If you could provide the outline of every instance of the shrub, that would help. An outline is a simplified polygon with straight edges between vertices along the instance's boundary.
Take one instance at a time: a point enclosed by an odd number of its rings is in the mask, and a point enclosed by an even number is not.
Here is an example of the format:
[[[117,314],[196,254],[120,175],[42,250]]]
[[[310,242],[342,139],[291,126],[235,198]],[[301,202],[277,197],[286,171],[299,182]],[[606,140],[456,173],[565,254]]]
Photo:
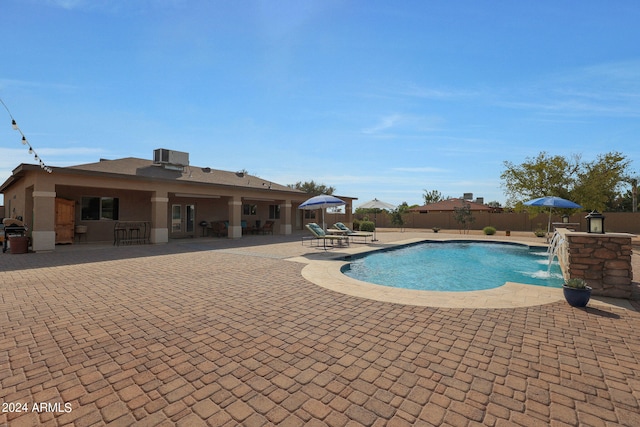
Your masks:
[[[353,230],[355,231],[359,231],[360,229],[360,225],[361,221],[357,219],[354,219],[353,222]]]
[[[496,232],[496,228],[491,226],[488,226],[483,228],[483,231],[485,235],[494,235]]]
[[[370,221],[361,221],[360,223],[359,230],[362,231],[368,232],[372,232],[375,230],[375,226],[374,222]]]

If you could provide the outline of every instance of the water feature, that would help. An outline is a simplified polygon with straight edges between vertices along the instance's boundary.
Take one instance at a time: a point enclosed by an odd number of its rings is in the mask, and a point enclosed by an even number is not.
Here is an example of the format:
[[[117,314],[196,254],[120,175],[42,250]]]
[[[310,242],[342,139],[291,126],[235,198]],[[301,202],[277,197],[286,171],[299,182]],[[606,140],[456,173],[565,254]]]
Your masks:
[[[547,252],[548,254],[548,268],[551,269],[555,259],[560,266],[561,270],[567,266],[567,259],[566,242],[565,238],[563,234],[556,230],[553,235],[550,241]]]

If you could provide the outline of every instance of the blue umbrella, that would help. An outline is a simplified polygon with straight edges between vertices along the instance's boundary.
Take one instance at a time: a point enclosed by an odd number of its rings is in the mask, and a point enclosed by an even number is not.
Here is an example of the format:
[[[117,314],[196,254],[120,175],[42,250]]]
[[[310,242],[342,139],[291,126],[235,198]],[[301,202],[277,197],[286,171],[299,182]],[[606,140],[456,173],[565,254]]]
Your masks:
[[[555,196],[547,196],[541,198],[530,200],[523,203],[524,205],[531,206],[550,207],[549,214],[548,233],[550,232],[551,218],[551,214],[552,208],[582,208],[582,206],[569,200],[565,199]]]
[[[322,209],[322,216],[323,228],[325,228],[324,219],[324,214],[325,208],[330,207],[342,206],[346,204],[343,200],[331,195],[326,195],[322,194],[311,198],[302,203],[298,208],[300,209],[309,210]]]

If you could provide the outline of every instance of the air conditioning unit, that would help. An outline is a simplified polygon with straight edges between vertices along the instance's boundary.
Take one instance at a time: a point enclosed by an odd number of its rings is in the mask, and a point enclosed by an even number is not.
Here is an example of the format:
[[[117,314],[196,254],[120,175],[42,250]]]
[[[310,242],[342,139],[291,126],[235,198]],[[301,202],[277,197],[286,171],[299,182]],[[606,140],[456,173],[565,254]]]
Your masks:
[[[155,149],[153,158],[154,164],[180,166],[184,167],[189,165],[189,154],[185,152],[178,151],[165,149]]]

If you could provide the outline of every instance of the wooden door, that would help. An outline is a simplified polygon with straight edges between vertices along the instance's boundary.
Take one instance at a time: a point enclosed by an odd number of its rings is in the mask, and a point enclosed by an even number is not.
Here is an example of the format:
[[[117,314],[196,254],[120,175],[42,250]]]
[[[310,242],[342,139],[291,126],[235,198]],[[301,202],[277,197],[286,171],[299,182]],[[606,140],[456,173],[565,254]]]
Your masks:
[[[55,212],[55,233],[56,235],[55,244],[69,244],[73,243],[74,239],[75,215],[75,201],[71,200],[56,198],[55,205],[56,203]]]

